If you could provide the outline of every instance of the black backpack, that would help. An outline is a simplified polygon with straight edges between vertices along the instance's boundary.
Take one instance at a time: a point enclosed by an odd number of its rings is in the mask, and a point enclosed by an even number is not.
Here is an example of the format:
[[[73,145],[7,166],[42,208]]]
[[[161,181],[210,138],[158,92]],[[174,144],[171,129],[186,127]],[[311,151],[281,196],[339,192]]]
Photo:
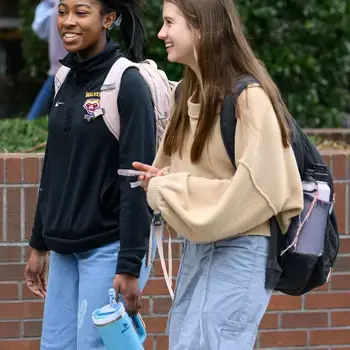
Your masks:
[[[286,234],[282,234],[275,217],[271,217],[271,236],[269,248],[266,277],[266,288],[278,291],[290,295],[296,296],[304,294],[315,288],[323,285],[328,279],[332,271],[339,249],[339,235],[337,227],[337,218],[331,202],[325,211],[326,221],[325,229],[320,232],[311,232],[321,238],[322,253],[318,254],[296,251],[298,250],[287,249],[290,245],[289,229]],[[320,165],[328,174],[328,184],[331,190],[331,198],[333,198],[334,190],[332,175],[317,149],[293,118],[291,118],[292,145],[302,182],[309,176],[309,170]],[[234,138],[236,126],[235,110],[238,97],[249,84],[259,83],[254,77],[246,76],[239,79],[233,90],[233,94],[225,96],[220,113],[220,128],[225,148],[234,167],[236,167],[235,159]],[[175,90],[175,101],[177,100],[180,92],[181,82]],[[310,197],[304,193],[304,207],[309,203]],[[299,216],[293,219],[291,226],[299,220]]]

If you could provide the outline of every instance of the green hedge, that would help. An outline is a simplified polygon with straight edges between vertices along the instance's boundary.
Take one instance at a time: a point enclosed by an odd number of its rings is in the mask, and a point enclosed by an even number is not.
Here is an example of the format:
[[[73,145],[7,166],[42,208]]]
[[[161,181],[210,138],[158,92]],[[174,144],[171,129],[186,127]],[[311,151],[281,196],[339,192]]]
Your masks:
[[[349,85],[350,69],[350,1],[342,0],[295,0],[291,1],[283,0],[237,0],[242,15],[248,37],[258,56],[262,59],[281,90],[289,109],[297,120],[304,126],[311,127],[339,127],[342,115],[350,105]],[[181,75],[181,67],[167,62],[163,43],[157,39],[156,35],[161,25],[161,0],[147,0],[148,7],[145,13],[145,23],[149,36],[149,47],[148,56],[158,62],[166,71],[170,79],[179,79]],[[47,68],[45,61],[47,54],[46,44],[36,39],[30,28],[33,12],[33,0],[21,0],[24,17],[24,50],[27,63],[25,69],[26,74],[45,75]]]
[[[31,150],[34,152],[39,152],[45,149],[44,143],[47,137],[47,124],[48,122],[47,117],[32,121],[28,121],[21,118],[7,119],[0,120],[0,132],[1,136],[0,141],[0,153],[6,153],[21,152]],[[33,146],[36,148],[32,150]]]

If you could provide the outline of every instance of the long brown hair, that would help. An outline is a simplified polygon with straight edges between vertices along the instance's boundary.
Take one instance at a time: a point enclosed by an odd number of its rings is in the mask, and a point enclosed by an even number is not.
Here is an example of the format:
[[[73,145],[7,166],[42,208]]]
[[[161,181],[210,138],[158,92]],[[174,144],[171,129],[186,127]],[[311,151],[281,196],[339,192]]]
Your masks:
[[[218,112],[226,94],[232,93],[232,89],[237,80],[244,75],[249,75],[257,79],[271,101],[276,114],[281,131],[283,147],[288,147],[290,143],[290,130],[288,124],[288,118],[289,114],[283,102],[278,89],[263,65],[254,54],[244,35],[239,15],[233,0],[164,0],[175,4],[182,12],[190,27],[199,30],[201,36],[197,48],[200,82],[193,70],[186,67],[179,94],[164,142],[164,151],[168,156],[177,151],[181,152],[184,138],[189,126],[187,100],[194,92],[198,98],[200,105],[200,115],[196,132],[191,151],[191,160],[194,164],[199,160],[205,145],[213,129],[218,117]],[[239,118],[239,109],[237,109],[237,117]]]

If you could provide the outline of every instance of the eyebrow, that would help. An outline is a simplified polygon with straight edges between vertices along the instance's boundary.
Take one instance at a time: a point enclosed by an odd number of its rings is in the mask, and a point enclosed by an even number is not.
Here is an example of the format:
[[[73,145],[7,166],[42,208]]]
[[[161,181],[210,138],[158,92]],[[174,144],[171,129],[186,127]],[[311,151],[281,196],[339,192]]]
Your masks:
[[[83,7],[83,6],[91,8],[91,6],[89,4],[85,3],[79,3],[74,6],[76,7]],[[67,6],[62,0],[59,4],[59,6],[61,5],[67,7]]]

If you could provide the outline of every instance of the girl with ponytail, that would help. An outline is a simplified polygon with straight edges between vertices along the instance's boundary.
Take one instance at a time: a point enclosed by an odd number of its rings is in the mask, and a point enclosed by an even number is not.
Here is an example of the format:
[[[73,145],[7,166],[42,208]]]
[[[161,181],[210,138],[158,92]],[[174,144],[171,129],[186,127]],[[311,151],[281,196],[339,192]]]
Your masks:
[[[120,117],[120,134],[118,140],[112,135],[102,117],[93,112],[100,111],[100,94],[101,88],[112,66],[123,56],[137,63],[142,60],[146,42],[145,31],[140,19],[136,0],[60,0],[58,7],[58,31],[68,55],[59,62],[69,68],[69,72],[56,94],[54,88],[49,117],[48,136],[35,218],[30,241],[31,251],[25,271],[25,277],[28,288],[38,297],[45,299],[45,306],[40,350],[101,350],[105,349],[90,316],[94,310],[108,303],[108,289],[113,286],[117,295],[121,294],[129,314],[137,313],[141,307],[141,292],[147,281],[151,267],[145,264],[151,218],[144,193],[141,188],[132,189],[127,179],[118,177],[117,168],[131,168],[132,161],[138,159],[147,164],[153,163],[156,145],[155,120],[152,99],[145,81],[136,67],[125,70],[119,83],[119,92],[115,97]],[[122,52],[118,44],[110,38],[109,31],[118,26],[127,51]],[[48,281],[46,276],[50,265]]]

